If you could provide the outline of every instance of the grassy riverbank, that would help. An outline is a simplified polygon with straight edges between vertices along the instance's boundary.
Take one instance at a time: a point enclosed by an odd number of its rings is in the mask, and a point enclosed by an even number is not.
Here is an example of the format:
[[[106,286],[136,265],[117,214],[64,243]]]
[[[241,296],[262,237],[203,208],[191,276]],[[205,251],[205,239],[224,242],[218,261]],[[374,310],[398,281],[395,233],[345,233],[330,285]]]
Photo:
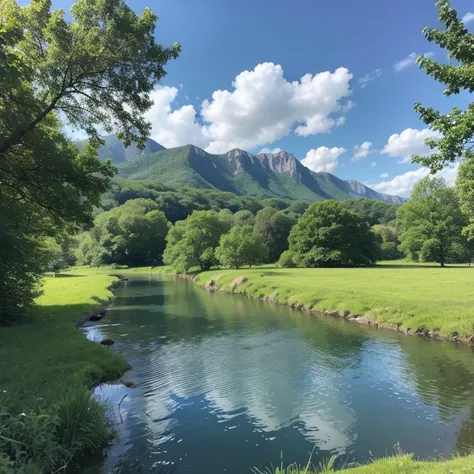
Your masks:
[[[397,456],[376,460],[367,465],[354,468],[344,469],[341,471],[335,471],[329,467],[321,468],[314,471],[306,467],[296,467],[279,468],[260,471],[256,471],[254,474],[328,474],[336,472],[340,472],[344,474],[461,474],[474,473],[474,455],[463,457],[459,457],[446,461],[430,462],[416,461],[409,454],[404,456]]]
[[[442,337],[467,340],[474,334],[474,313],[471,308],[474,303],[474,269],[467,267],[448,267],[444,268],[415,265],[378,265],[370,268],[346,268],[288,269],[272,267],[248,268],[237,270],[216,270],[199,273],[196,277],[196,283],[202,286],[212,280],[216,288],[222,291],[233,292],[264,299],[283,304],[294,305],[321,311],[346,313],[370,321],[389,326],[398,327],[415,331],[419,329],[432,332]],[[231,284],[237,277],[244,277],[246,281],[232,289]]]
[[[104,275],[89,275],[85,276],[65,274],[55,278],[45,278],[44,293],[38,300],[30,321],[23,325],[0,329],[0,413],[9,413],[0,419],[0,453],[26,450],[26,457],[35,464],[25,472],[50,472],[67,463],[92,444],[104,442],[109,435],[105,427],[105,409],[89,396],[88,388],[101,381],[117,379],[129,366],[121,356],[102,346],[87,340],[82,333],[75,328],[73,321],[92,312],[113,295],[108,288],[116,281],[115,277]],[[15,443],[9,441],[4,437],[13,438]]]

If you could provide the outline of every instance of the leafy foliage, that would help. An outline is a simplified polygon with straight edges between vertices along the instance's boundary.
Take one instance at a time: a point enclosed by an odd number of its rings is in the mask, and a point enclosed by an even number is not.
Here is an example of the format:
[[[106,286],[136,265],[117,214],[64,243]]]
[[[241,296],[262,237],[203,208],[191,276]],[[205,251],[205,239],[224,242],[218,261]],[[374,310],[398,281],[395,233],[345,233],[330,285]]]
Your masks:
[[[438,262],[442,267],[446,263],[460,260],[466,252],[466,242],[462,235],[462,229],[465,224],[465,218],[461,212],[458,199],[454,189],[448,187],[443,179],[427,177],[415,185],[411,195],[411,199],[398,209],[397,216],[404,231],[400,237],[401,247],[413,261]]]
[[[296,222],[292,217],[271,207],[267,207],[257,212],[255,220],[255,234],[259,236],[268,249],[268,259],[271,263],[277,261],[282,253],[288,249],[288,238],[291,229]]]
[[[446,50],[451,61],[447,64],[438,62],[428,57],[422,56],[418,59],[420,66],[428,76],[447,86],[443,93],[447,96],[458,94],[462,91],[474,92],[474,34],[469,32],[455,10],[451,6],[449,0],[438,0],[436,4],[439,11],[439,20],[444,29],[426,27],[423,32],[427,40]],[[414,108],[420,115],[422,121],[432,129],[440,133],[440,139],[430,139],[426,142],[431,149],[436,151],[428,157],[414,156],[414,161],[429,167],[433,173],[441,169],[446,165],[460,158],[473,159],[474,155],[472,151],[474,144],[474,103],[470,103],[465,110],[454,108],[448,113],[444,114],[430,107],[425,107],[417,103]]]
[[[376,262],[376,248],[375,237],[368,225],[359,215],[349,210],[345,204],[337,201],[325,201],[312,204],[291,231],[289,239],[291,256],[296,265],[306,267],[353,265],[366,265]]]
[[[268,250],[262,240],[258,235],[253,233],[252,226],[247,225],[232,227],[229,232],[221,236],[220,241],[215,253],[218,260],[222,265],[234,268],[239,268],[244,265],[249,265],[250,267],[255,264],[262,263],[268,258]]]
[[[395,260],[403,258],[403,253],[399,249],[400,242],[398,232],[396,228],[391,225],[387,225],[377,224],[372,227],[372,231],[375,233],[376,239],[379,244],[379,258],[382,260]]]
[[[83,235],[78,248],[78,257],[79,263],[96,266],[104,265],[113,263],[132,266],[157,265],[162,263],[162,256],[165,246],[165,241],[170,225],[163,212],[159,210],[158,204],[150,199],[140,199],[128,200],[124,205],[98,215],[95,220],[95,225],[91,230]]]
[[[163,258],[165,264],[171,265],[176,272],[183,273],[188,271],[193,267],[197,267],[203,270],[207,270],[218,263],[215,253],[215,250],[219,243],[221,236],[229,230],[229,226],[228,222],[221,220],[215,211],[194,211],[189,217],[182,221],[178,221],[171,229],[166,239],[167,243]]]
[[[115,171],[109,162],[102,163],[97,159],[98,136],[97,129],[115,127],[126,144],[135,139],[140,145],[149,129],[143,114],[151,105],[149,94],[155,83],[164,76],[164,65],[178,54],[179,46],[164,48],[154,42],[155,15],[146,9],[140,18],[121,0],[78,0],[71,9],[72,20],[68,22],[62,9],[53,11],[49,0],[33,0],[28,6],[20,7],[12,0],[0,2],[0,70],[0,181],[2,189],[0,195],[0,289],[2,296],[0,311],[0,324],[9,324],[18,320],[24,315],[38,294],[41,272],[45,269],[50,254],[47,243],[51,238],[61,241],[63,233],[76,231],[84,224],[90,224],[93,207],[100,205],[100,197],[107,188]],[[65,138],[59,116],[66,119],[73,127],[81,128],[92,138],[81,152]]]
[[[359,214],[371,226],[378,224],[387,224],[396,218],[396,211],[398,206],[395,204],[385,203],[385,202],[366,199],[352,199],[344,201],[350,210]]]

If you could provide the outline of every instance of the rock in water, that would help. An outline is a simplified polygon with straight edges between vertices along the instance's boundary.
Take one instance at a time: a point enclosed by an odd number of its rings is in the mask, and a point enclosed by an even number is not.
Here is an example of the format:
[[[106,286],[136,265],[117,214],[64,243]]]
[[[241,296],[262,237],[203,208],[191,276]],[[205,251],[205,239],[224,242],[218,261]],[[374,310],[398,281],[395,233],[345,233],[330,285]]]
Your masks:
[[[115,344],[115,341],[112,339],[104,339],[99,343],[105,346],[111,346]]]

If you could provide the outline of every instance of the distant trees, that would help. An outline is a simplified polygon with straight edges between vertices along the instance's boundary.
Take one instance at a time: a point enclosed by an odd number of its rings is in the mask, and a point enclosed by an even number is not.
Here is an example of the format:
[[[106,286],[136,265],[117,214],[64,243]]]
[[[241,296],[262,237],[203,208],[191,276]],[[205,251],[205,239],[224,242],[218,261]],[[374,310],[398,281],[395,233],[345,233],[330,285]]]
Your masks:
[[[229,230],[230,226],[226,221],[221,219],[216,211],[194,211],[189,217],[182,221],[178,221],[171,229],[166,240],[167,243],[163,258],[164,263],[172,266],[174,270],[180,273],[186,272],[193,267],[197,267],[202,270],[207,270],[218,263],[214,250],[218,247],[221,236]]]
[[[406,252],[407,256],[414,261],[436,262],[443,266],[447,263],[459,260],[464,255],[465,259],[467,241],[462,235],[462,230],[466,223],[465,217],[461,212],[458,198],[455,189],[448,187],[443,179],[427,177],[417,183],[412,192],[410,200],[398,209],[397,214],[403,232],[400,237],[402,250]]]
[[[404,254],[399,248],[400,243],[397,229],[392,225],[377,224],[372,227],[372,231],[374,232],[377,241],[379,245],[379,259],[384,260],[395,260],[403,258]]]
[[[253,232],[252,226],[248,225],[232,227],[229,232],[221,236],[219,244],[216,250],[216,257],[221,265],[237,269],[244,265],[252,266],[256,264],[265,262],[268,257],[268,250],[260,237]]]
[[[365,199],[352,199],[344,201],[350,210],[357,213],[371,226],[378,224],[387,224],[396,218],[396,211],[398,206],[396,204],[392,204],[381,201]]]
[[[375,263],[377,249],[374,235],[369,226],[362,217],[348,209],[344,203],[336,201],[325,201],[314,203],[310,206],[291,231],[289,239],[289,251],[283,255],[286,266],[290,260],[297,266],[308,267],[324,266],[365,265]]]
[[[261,239],[268,249],[268,261],[272,263],[277,261],[282,253],[288,249],[288,239],[291,229],[296,222],[296,220],[283,212],[271,207],[266,207],[256,213],[254,231]]]
[[[162,211],[158,210],[158,205],[150,199],[137,199],[128,201],[123,205],[98,215],[95,220],[93,228],[82,236],[77,253],[79,263],[97,266],[115,263],[130,266],[157,265],[162,263],[162,257],[165,246],[165,239],[170,227],[168,220]]]

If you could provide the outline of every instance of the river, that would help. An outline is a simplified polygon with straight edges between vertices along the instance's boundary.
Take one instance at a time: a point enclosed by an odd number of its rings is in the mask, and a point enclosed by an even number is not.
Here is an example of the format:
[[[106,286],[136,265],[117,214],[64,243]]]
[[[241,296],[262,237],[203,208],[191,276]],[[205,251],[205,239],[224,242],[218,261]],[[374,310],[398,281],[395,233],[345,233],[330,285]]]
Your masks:
[[[121,384],[101,385],[95,392],[108,402],[118,435],[105,460],[93,464],[85,472],[116,472],[122,474],[145,472],[188,474],[220,473],[237,474],[250,473],[252,468],[292,462],[305,463],[311,454],[314,465],[335,455],[341,463],[363,462],[401,450],[425,459],[474,451],[474,355],[472,349],[447,342],[431,341],[314,314],[304,313],[247,298],[207,292],[189,282],[150,276],[136,276],[116,290],[116,296],[104,320],[83,330],[90,339],[112,338],[118,342],[112,348],[124,355],[133,367],[122,379],[136,383],[137,388],[127,388]]]

